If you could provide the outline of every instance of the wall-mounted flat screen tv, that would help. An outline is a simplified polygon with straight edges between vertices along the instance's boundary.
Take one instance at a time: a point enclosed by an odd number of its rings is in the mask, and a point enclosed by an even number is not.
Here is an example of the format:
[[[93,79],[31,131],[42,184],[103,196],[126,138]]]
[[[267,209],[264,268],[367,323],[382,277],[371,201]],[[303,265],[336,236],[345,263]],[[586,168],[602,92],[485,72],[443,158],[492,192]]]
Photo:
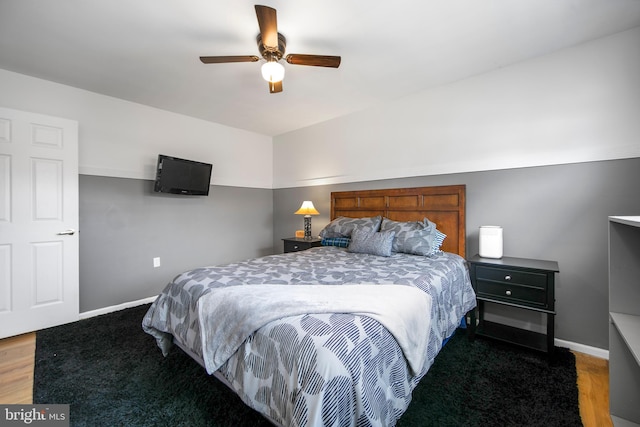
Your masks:
[[[154,192],[187,195],[202,195],[207,196],[209,193],[212,168],[211,164],[168,156],[160,154],[158,158],[154,188]]]

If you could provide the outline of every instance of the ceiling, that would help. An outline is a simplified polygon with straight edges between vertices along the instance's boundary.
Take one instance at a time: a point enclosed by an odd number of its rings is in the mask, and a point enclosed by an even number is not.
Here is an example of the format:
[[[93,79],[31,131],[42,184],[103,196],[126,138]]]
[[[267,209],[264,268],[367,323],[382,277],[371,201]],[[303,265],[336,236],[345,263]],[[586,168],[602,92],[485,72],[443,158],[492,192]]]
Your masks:
[[[390,101],[428,88],[453,82],[640,25],[640,0],[396,0],[392,2],[353,0],[293,1],[273,0],[262,3],[277,9],[278,29],[287,39],[287,52],[342,56],[340,69],[285,64],[284,92],[271,95],[260,73],[260,63],[202,64],[198,56],[229,55],[259,55],[255,39],[259,31],[253,2],[239,0],[0,0],[0,68],[266,135],[274,136]]]

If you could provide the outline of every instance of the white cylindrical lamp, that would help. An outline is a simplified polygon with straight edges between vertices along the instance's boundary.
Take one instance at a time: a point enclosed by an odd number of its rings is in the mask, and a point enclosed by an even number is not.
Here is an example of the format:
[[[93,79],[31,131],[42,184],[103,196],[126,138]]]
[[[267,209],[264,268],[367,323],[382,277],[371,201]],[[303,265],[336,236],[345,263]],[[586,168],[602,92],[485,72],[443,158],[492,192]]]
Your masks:
[[[500,259],[503,255],[503,230],[501,226],[480,226],[479,231],[479,256],[486,258],[491,258]]]

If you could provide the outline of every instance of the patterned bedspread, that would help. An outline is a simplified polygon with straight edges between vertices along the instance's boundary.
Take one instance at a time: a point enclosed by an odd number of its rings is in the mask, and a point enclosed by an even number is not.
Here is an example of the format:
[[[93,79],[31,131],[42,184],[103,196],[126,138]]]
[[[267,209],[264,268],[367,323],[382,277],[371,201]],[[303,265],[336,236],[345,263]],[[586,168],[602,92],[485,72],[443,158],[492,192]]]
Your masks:
[[[249,284],[319,284],[334,285],[359,283],[386,284],[392,283],[416,286],[432,297],[430,333],[424,366],[419,374],[412,375],[401,350],[394,338],[380,323],[368,317],[349,314],[319,314],[294,316],[274,321],[257,330],[218,371],[244,402],[282,426],[393,426],[409,405],[412,391],[431,366],[445,339],[454,332],[464,314],[475,306],[475,298],[464,259],[452,253],[441,253],[432,257],[398,254],[388,257],[351,253],[337,247],[321,247],[299,252],[264,257],[227,265],[195,269],[177,276],[154,302],[143,320],[143,330],[154,336],[165,355],[174,339],[202,363],[202,349],[198,319],[198,299],[213,288]]]

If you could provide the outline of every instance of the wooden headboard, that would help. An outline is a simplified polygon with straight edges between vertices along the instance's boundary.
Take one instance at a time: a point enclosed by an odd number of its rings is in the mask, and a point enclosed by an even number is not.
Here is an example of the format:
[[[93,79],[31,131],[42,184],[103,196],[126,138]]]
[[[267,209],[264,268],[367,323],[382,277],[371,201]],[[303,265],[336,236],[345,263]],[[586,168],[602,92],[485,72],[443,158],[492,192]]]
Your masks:
[[[442,247],[444,251],[455,253],[466,258],[465,196],[466,185],[454,185],[452,186],[443,186],[391,189],[331,192],[331,220],[340,216],[357,218],[375,216],[379,215],[397,221],[421,221],[426,217],[437,225],[438,230],[447,235]]]

